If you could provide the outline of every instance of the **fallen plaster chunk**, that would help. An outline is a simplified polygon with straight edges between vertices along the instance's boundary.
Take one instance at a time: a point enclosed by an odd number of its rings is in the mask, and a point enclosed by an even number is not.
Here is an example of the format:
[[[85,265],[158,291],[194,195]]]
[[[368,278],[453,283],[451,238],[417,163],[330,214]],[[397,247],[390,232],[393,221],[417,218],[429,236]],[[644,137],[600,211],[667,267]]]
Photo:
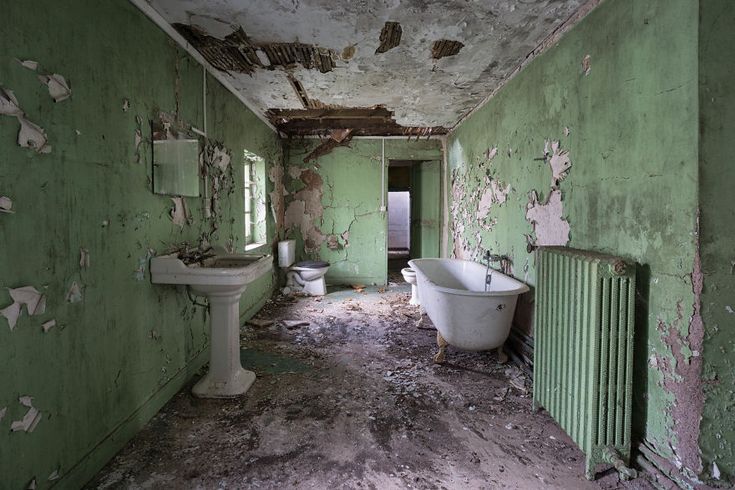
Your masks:
[[[17,320],[20,314],[20,304],[14,302],[9,306],[0,311],[0,315],[4,316],[7,320],[11,331],[14,329],[17,323]]]
[[[31,148],[37,152],[46,154],[51,152],[51,146],[48,145],[48,139],[44,129],[27,119],[23,115],[19,115],[17,118],[20,124],[17,141],[18,145],[25,148]]]
[[[298,320],[282,320],[281,323],[288,329],[294,329],[302,326],[306,326],[310,325],[310,322],[306,321]]]
[[[560,141],[555,141],[551,142],[551,152],[548,151],[548,140],[546,143],[544,152],[546,156],[550,156],[549,162],[552,172],[552,186],[555,187],[567,176],[569,169],[572,165],[568,150],[560,150]]]
[[[53,319],[42,324],[42,328],[44,333],[48,333],[50,329],[51,329],[56,326],[56,321],[57,320]]]
[[[52,74],[50,75],[39,75],[38,77],[39,81],[48,87],[49,95],[53,98],[55,102],[60,102],[67,99],[71,96],[71,90],[67,82],[63,76],[59,74]]]
[[[189,222],[189,217],[185,202],[182,197],[171,198],[172,203],[173,201],[174,207],[170,211],[170,217],[173,223],[182,228]]]
[[[532,224],[536,236],[535,245],[540,246],[566,245],[569,241],[570,224],[562,217],[563,211],[563,207],[561,191],[556,189],[551,192],[546,203],[542,204],[538,201],[538,196],[536,191],[532,191],[531,199],[527,205],[526,218],[528,222]]]
[[[88,249],[80,247],[80,259],[79,263],[81,268],[83,269],[91,267],[90,266],[90,255]]]
[[[28,408],[28,410],[21,420],[13,421],[11,425],[11,432],[25,431],[29,433],[33,431],[40,421],[41,417],[42,417],[41,412],[32,405],[33,398],[29,396],[21,396],[19,399],[20,404]]]
[[[20,287],[22,288],[9,289],[9,293],[14,302],[26,307],[26,311],[29,316],[40,315],[45,312],[46,304],[46,297],[32,286]]]
[[[253,318],[245,322],[247,323],[245,324],[257,327],[266,327],[274,324],[275,322],[274,320],[264,319]]]
[[[12,207],[13,203],[11,199],[6,196],[0,196],[0,212],[5,213],[15,213],[12,209]]]
[[[73,281],[67,292],[65,296],[65,300],[69,303],[76,303],[81,302],[83,298],[82,289],[76,281]]]

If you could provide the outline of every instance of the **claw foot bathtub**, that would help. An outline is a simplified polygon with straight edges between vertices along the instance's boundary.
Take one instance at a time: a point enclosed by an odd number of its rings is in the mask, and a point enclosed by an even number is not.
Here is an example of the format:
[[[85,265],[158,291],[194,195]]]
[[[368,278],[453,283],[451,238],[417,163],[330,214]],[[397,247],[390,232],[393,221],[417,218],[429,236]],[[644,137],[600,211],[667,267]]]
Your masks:
[[[438,330],[437,341],[440,351],[435,358],[435,362],[444,362],[444,349],[447,344],[464,350],[479,351],[494,349],[501,349],[509,334],[518,296],[530,290],[527,285],[490,268],[491,284],[485,293],[486,266],[480,263],[456,259],[428,259],[409,260],[409,266],[416,271],[422,305]],[[501,360],[506,357],[501,355]]]

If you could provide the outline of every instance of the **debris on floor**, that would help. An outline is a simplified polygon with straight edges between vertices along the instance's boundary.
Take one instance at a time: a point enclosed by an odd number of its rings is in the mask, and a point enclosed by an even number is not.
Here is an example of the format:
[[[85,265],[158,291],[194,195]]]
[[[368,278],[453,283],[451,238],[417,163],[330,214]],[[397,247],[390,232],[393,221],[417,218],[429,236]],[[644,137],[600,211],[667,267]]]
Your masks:
[[[257,380],[245,396],[230,400],[197,399],[190,394],[190,385],[177,394],[90,484],[87,488],[374,488],[474,488],[552,488],[575,489],[651,488],[643,479],[621,483],[613,472],[591,483],[584,478],[584,455],[547,414],[531,412],[530,381],[519,368],[498,364],[496,352],[464,352],[448,347],[446,364],[436,365],[431,361],[436,348],[436,331],[427,317],[421,330],[415,325],[421,317],[419,309],[408,304],[411,287],[404,283],[379,294],[376,288],[338,290],[319,298],[276,295],[241,329],[242,366],[256,372]]]

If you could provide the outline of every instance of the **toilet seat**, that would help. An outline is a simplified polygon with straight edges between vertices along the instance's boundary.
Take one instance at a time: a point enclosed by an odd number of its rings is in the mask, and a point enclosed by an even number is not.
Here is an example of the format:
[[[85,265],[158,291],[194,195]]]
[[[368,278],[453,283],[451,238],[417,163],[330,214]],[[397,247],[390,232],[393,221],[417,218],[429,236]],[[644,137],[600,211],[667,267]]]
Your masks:
[[[297,268],[312,269],[318,269],[330,266],[329,262],[323,261],[317,261],[309,260],[307,261],[302,261],[295,264],[291,267]]]

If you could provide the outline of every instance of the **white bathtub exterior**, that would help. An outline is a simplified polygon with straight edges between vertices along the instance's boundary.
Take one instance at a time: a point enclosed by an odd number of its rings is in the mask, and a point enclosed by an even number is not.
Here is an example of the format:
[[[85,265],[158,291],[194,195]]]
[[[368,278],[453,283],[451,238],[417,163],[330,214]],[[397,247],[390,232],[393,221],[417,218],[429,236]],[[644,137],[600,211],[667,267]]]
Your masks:
[[[465,350],[476,351],[489,350],[502,346],[509,334],[518,296],[528,291],[528,286],[491,268],[492,282],[489,291],[485,292],[486,266],[480,263],[456,259],[413,259],[408,265],[416,271],[421,302],[428,315],[445,340],[452,346]]]

